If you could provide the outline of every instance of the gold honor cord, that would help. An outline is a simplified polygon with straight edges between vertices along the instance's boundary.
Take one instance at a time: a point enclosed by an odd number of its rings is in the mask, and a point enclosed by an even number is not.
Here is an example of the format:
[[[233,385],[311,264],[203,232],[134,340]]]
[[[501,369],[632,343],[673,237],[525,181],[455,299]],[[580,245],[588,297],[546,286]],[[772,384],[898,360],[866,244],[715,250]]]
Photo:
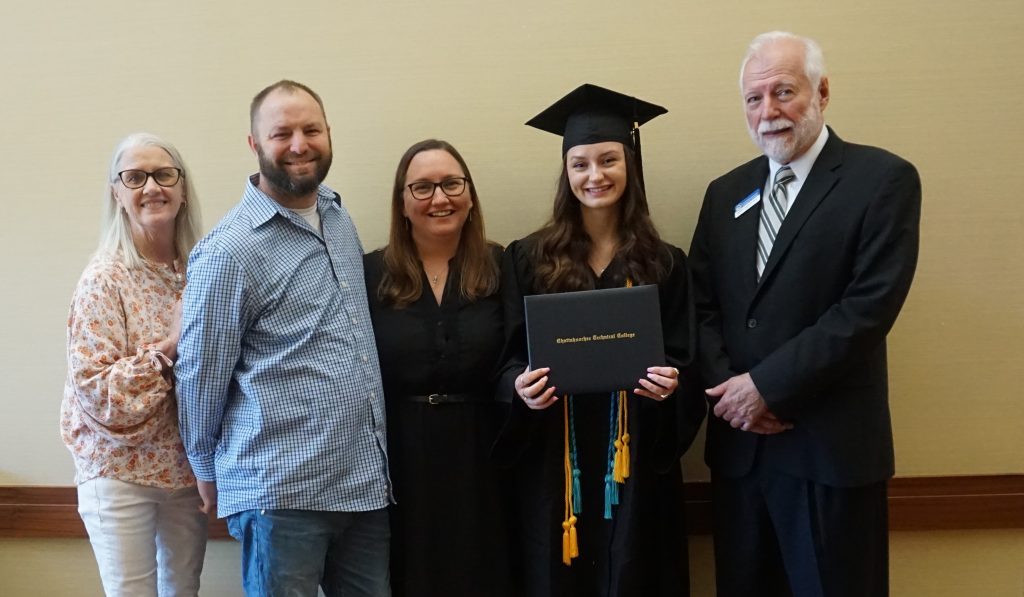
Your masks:
[[[569,396],[564,394],[563,399],[564,443],[565,505],[564,513],[565,517],[561,525],[563,529],[562,552],[562,562],[567,566],[571,565],[571,560],[579,555],[576,525],[577,518],[573,513],[572,467],[570,455],[570,437]]]
[[[618,390],[618,421],[617,438],[615,442],[615,452],[614,475],[615,481],[621,484],[630,476],[630,451],[629,446],[630,436],[628,432],[628,395],[626,390]],[[627,278],[625,287],[629,288],[633,286],[632,281]]]
[[[561,525],[563,530],[562,543],[562,561],[564,565],[571,566],[572,560],[579,555],[577,530],[576,525],[578,519],[575,515],[573,483],[574,479],[573,471],[572,450],[575,446],[570,447],[571,428],[574,424],[569,409],[570,395],[563,395],[563,408],[564,454],[563,463],[565,484],[564,495],[564,519]],[[631,476],[631,458],[629,446],[630,438],[629,432],[628,393],[625,389],[612,393],[611,400],[617,400],[616,432],[614,436],[614,481],[622,485]],[[632,281],[627,278],[625,286],[629,288],[633,286]]]

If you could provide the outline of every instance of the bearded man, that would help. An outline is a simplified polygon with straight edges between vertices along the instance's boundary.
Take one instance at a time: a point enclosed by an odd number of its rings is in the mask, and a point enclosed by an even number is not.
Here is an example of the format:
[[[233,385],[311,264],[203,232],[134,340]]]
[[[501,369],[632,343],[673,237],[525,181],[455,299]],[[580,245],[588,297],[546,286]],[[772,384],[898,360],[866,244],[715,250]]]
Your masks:
[[[249,177],[241,202],[195,247],[189,262],[183,324],[176,367],[180,425],[187,455],[197,478],[205,510],[227,519],[229,531],[241,544],[243,586],[247,595],[316,595],[318,586],[328,595],[388,596],[389,527],[386,506],[393,500],[387,467],[383,391],[363,278],[362,250],[355,228],[337,193],[322,184],[332,159],[330,132],[321,98],[306,85],[283,80],[262,90],[252,101],[249,145],[258,158],[260,172]]]
[[[712,474],[714,543],[718,596],[888,596],[887,481],[895,471],[888,395],[886,338],[908,294],[918,257],[921,190],[919,175],[910,163],[884,150],[845,142],[824,123],[823,113],[831,98],[821,49],[812,39],[774,31],[754,38],[741,65],[740,84],[749,133],[764,154],[713,181],[708,187],[690,250],[699,328],[701,370],[713,410],[707,429],[706,458]]]

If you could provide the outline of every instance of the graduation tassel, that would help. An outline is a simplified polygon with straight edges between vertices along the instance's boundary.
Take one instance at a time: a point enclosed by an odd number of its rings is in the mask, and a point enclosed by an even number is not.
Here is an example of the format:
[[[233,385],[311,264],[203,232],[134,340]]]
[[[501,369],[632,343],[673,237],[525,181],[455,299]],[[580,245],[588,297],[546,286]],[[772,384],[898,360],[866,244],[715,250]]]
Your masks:
[[[574,498],[573,499],[573,514],[581,514],[581,510],[582,508],[581,503],[580,472],[578,468],[572,468],[572,489]]]
[[[617,412],[616,398],[617,392],[612,392],[610,396],[609,405],[609,437],[607,453],[607,463],[606,474],[604,477],[605,484],[604,501],[604,518],[610,521],[613,517],[613,511],[612,506],[618,505],[619,501],[618,485],[615,480],[614,471],[616,455],[615,442],[617,434],[616,430]]]
[[[562,523],[563,531],[563,550],[562,561],[564,565],[571,566],[571,560],[579,556],[578,549],[578,540],[577,531],[575,524],[577,520],[575,516],[571,516]]]
[[[612,507],[613,503],[617,503],[617,487],[612,474],[605,474],[605,489],[604,510],[603,515],[605,520],[611,520],[613,517]]]
[[[562,526],[563,530],[562,545],[562,561],[564,565],[571,566],[571,560],[570,531],[569,533],[570,523],[568,519],[563,521]]]
[[[577,517],[571,515],[569,525],[569,535],[570,533],[569,542],[570,550],[569,554],[571,559],[575,559],[579,556],[577,531],[576,527]]]
[[[623,389],[619,394],[619,426],[620,440],[619,444],[620,468],[622,482],[629,478],[631,473],[630,442],[630,435],[628,431],[628,393]]]
[[[641,190],[645,192],[645,184],[643,175],[642,158],[642,154],[639,123],[635,121],[633,123],[633,127],[630,132],[631,142],[635,157],[637,175]]]
[[[574,397],[568,396],[569,411],[568,422],[569,426],[570,446],[570,458],[572,482],[572,513],[577,515],[582,513],[581,479],[581,473],[578,463],[578,452],[576,439],[574,409]]]
[[[616,438],[614,442],[615,451],[613,472],[616,483],[624,483],[625,481],[623,458],[624,454],[624,446],[622,434],[622,398],[621,393],[618,393],[613,401],[617,407],[617,414],[615,427],[616,429]]]
[[[565,484],[565,518],[562,524],[563,532],[562,560],[564,565],[571,566],[571,560],[578,556],[578,544],[575,526],[577,519],[572,513],[573,506],[572,469],[570,451],[570,420],[568,406],[568,395],[563,400],[564,434],[564,462]]]
[[[620,390],[617,394],[617,417],[613,424],[617,429],[616,438],[614,444],[615,448],[614,467],[614,478],[617,483],[623,483],[630,475],[630,453],[629,446],[630,436],[628,430],[628,393],[624,390]],[[625,285],[628,289],[633,286],[632,280],[627,278]],[[613,404],[615,404],[615,394],[613,394]]]
[[[622,447],[621,448],[621,474],[623,482],[630,477],[631,473],[630,439],[629,428],[629,415],[628,411],[629,395],[625,390],[621,390],[619,394],[620,417],[620,425],[619,429]],[[639,151],[639,127],[635,125],[637,133],[637,147]],[[627,278],[626,283],[627,288],[633,285],[631,279]]]
[[[627,409],[625,391],[621,391],[617,401],[620,411],[618,430],[613,443],[614,447],[614,455],[611,460],[612,466],[611,479],[618,484],[623,484],[630,475],[630,451],[629,446],[630,436],[628,430],[624,432],[623,422],[628,421],[628,417],[622,414]],[[609,496],[613,498],[612,504],[618,504],[617,492],[617,486],[614,493]],[[606,485],[606,496],[609,490]]]

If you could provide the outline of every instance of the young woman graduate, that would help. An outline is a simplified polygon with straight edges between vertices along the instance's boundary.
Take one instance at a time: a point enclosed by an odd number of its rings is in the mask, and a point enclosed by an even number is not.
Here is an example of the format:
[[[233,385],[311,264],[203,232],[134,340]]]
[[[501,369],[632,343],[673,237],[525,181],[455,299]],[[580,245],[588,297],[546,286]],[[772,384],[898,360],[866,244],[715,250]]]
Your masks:
[[[531,597],[564,596],[647,597],[688,595],[686,536],[683,520],[683,486],[679,459],[692,440],[706,409],[689,369],[694,360],[694,316],[685,253],[661,240],[648,211],[640,163],[639,125],[667,111],[663,108],[595,85],[582,85],[526,124],[562,136],[562,165],[551,219],[542,229],[508,246],[503,257],[501,290],[505,312],[506,341],[502,391],[511,402],[509,416],[495,446],[495,456],[514,470],[525,594]],[[666,361],[652,364],[634,388],[609,388],[608,393],[567,396],[548,384],[550,370],[537,363],[529,369],[523,301],[525,295],[646,285],[658,284]]]

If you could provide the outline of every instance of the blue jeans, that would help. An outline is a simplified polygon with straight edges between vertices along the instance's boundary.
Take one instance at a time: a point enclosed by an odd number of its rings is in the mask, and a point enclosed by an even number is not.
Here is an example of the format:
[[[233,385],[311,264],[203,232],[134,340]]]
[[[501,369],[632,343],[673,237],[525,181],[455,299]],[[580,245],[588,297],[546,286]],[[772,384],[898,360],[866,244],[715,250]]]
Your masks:
[[[247,510],[227,517],[228,532],[242,544],[242,577],[244,590],[249,597],[316,597],[318,584],[327,597],[390,597],[389,570],[389,547],[390,533],[387,509],[365,512],[322,512],[298,510]]]

